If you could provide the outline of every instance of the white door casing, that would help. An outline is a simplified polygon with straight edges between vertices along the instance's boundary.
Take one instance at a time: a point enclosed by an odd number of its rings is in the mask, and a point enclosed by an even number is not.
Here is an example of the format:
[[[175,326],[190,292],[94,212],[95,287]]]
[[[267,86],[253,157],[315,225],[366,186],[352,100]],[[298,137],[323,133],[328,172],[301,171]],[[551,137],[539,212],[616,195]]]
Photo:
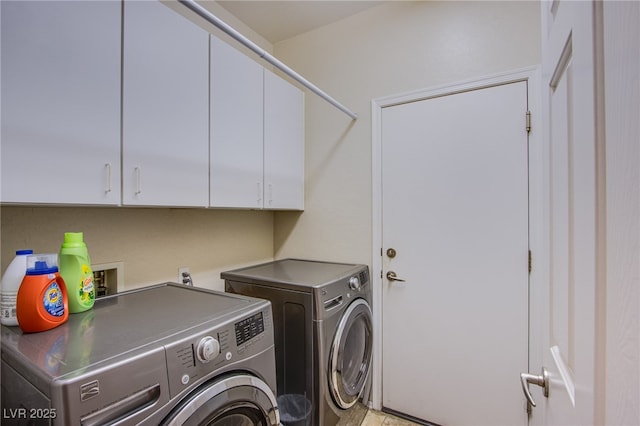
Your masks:
[[[386,407],[435,422],[476,423],[485,414],[511,412],[509,421],[526,422],[524,399],[518,387],[518,368],[527,368],[528,316],[527,260],[527,139],[525,127],[527,84],[535,88],[537,81],[535,68],[473,81],[373,101],[374,147],[373,165],[374,193],[374,230],[373,277],[378,282],[374,289],[374,307],[376,311],[376,361],[374,373],[373,404],[375,408]],[[498,169],[488,173],[478,166],[483,159],[483,150],[471,144],[469,151],[456,153],[456,148],[442,144],[439,158],[432,162],[420,162],[418,151],[401,153],[396,173],[414,175],[406,183],[410,188],[385,189],[384,162],[393,161],[384,147],[398,149],[398,141],[387,142],[385,123],[393,123],[391,110],[415,110],[424,98],[438,107],[452,107],[453,118],[448,125],[441,126],[441,119],[426,124],[420,119],[417,133],[430,131],[439,126],[442,131],[494,132],[496,125],[487,125],[495,108],[478,108],[469,122],[462,111],[469,102],[483,101],[474,97],[490,86],[501,93],[519,85],[523,101],[518,112],[519,138],[522,144],[518,155],[523,159],[520,165],[503,167],[501,172],[516,173],[507,185],[496,178]],[[506,270],[520,271],[521,288],[508,296],[517,300],[513,306],[507,303],[498,309],[487,294],[488,285],[478,278],[476,287],[453,289],[458,284],[434,285],[443,274],[458,275],[458,282],[488,275],[492,268],[485,259],[456,267],[455,254],[457,249],[464,264],[478,252],[477,260],[493,247],[504,247],[513,229],[521,229],[519,248],[501,251],[506,266],[495,281],[499,281]],[[420,236],[425,245],[408,251],[399,248],[397,258],[390,259],[380,251],[394,245],[391,227],[407,221],[422,221],[423,225],[412,230],[415,235],[421,227],[434,235]],[[490,395],[494,387],[474,382],[474,377],[496,384],[502,380],[490,373],[480,372],[483,368],[474,362],[484,358],[485,362],[515,363],[521,366],[502,366],[512,370],[516,392],[504,397],[509,403]],[[517,197],[520,213],[507,216],[509,232],[496,234],[480,245],[484,217],[490,217],[501,211],[500,203]],[[471,321],[492,328],[504,327],[503,315],[517,319],[507,320],[508,340],[520,342],[502,348],[500,337],[491,331],[493,344],[481,339],[482,325],[476,335],[468,332],[469,314]],[[395,372],[388,370],[397,364],[413,369],[413,388],[403,396],[402,386],[393,386]],[[411,183],[436,170],[448,175],[448,181],[441,186],[430,181],[428,185]],[[411,335],[410,316],[415,324],[426,320],[428,326],[440,321],[444,326],[439,329],[429,328],[426,335]],[[393,285],[379,274],[392,269],[407,282]],[[460,303],[452,306],[429,305],[439,297],[458,299]],[[486,187],[492,187],[496,202],[488,202],[483,193]],[[448,173],[444,158],[447,154],[457,173]],[[455,164],[464,161],[475,170],[476,176]],[[501,298],[514,290],[514,285],[498,290]],[[392,210],[388,205],[405,202],[406,209]],[[514,117],[511,105],[498,114]],[[446,190],[468,192],[467,200]],[[390,311],[390,303],[403,304],[403,309]],[[529,99],[531,110],[536,108],[537,96]],[[437,417],[441,407],[443,413],[453,413],[453,417]],[[451,228],[441,226],[444,220],[457,224]],[[418,140],[401,147],[416,149]],[[459,105],[450,104],[448,99],[463,99]],[[427,384],[420,374],[431,371]],[[401,212],[388,222],[390,211]],[[474,418],[464,416],[464,411],[476,413]],[[462,368],[446,371],[457,362]],[[402,311],[407,311],[411,314],[403,320]],[[520,196],[514,188],[520,184]],[[447,251],[452,255],[438,258]],[[534,152],[534,163],[540,157]],[[387,323],[389,315],[395,320]],[[472,244],[463,244],[464,238]],[[474,348],[483,348],[474,354]],[[417,264],[411,268],[407,262]]]

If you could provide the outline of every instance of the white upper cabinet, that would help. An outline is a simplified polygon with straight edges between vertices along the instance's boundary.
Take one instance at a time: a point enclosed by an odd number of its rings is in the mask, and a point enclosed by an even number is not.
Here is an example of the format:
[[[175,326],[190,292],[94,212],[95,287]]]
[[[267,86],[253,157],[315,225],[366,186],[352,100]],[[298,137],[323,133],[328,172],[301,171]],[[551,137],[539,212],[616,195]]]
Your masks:
[[[115,205],[120,204],[120,144],[121,4],[117,2],[61,2],[1,1],[2,105],[1,126],[1,201],[11,203],[104,204]]]
[[[283,79],[265,69],[264,82],[264,182],[265,190],[264,209],[275,209],[304,210],[304,95],[299,89]]]
[[[263,67],[217,37],[211,36],[211,111],[210,162],[211,166],[210,199],[212,207],[245,208],[263,208]]]
[[[161,3],[154,1],[125,1],[124,6],[123,99],[123,176],[123,204],[157,206],[209,206],[209,36],[207,32]]]
[[[1,13],[1,188],[1,203],[202,207],[303,210],[304,202],[304,97],[300,90],[159,1],[0,1]]]
[[[304,94],[297,88],[266,69],[217,37],[211,36],[211,43],[211,192],[211,207],[302,210],[304,206]]]

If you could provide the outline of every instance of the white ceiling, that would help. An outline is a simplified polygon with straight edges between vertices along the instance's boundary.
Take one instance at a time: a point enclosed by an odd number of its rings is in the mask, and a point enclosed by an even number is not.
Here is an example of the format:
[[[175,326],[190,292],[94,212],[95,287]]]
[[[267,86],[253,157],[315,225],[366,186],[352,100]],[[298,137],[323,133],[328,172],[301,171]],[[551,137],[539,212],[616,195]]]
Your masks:
[[[369,8],[380,4],[385,1],[352,0],[348,1],[326,0],[217,0],[219,4],[244,23],[273,44],[283,40],[345,18]]]

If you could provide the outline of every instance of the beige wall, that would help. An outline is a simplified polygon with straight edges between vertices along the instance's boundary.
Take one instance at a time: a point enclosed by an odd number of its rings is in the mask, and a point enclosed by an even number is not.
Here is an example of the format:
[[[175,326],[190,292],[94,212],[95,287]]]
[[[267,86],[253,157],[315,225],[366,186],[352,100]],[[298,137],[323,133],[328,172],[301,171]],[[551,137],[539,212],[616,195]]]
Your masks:
[[[356,123],[314,95],[308,94],[306,98],[306,194],[304,214],[275,213],[275,257],[295,256],[371,264],[372,225],[371,172],[371,99],[484,76],[534,65],[540,62],[540,15],[538,2],[522,2],[400,1],[381,5],[347,19],[274,45],[274,55],[360,115]]]
[[[176,281],[178,277],[178,267],[189,266],[196,286],[224,290],[223,283],[219,278],[219,272],[233,267],[271,260],[273,253],[273,212],[193,209],[95,208],[91,207],[13,207],[3,206],[0,211],[1,217],[1,248],[2,270],[4,271],[18,249],[31,248],[37,253],[58,252],[65,232],[83,232],[93,264],[117,262],[124,262],[125,290],[165,281]]]
[[[178,279],[178,266],[189,266],[196,286],[223,290],[223,283],[219,278],[220,271],[273,259],[273,212],[183,209],[96,208],[84,207],[17,207],[1,206],[0,211],[0,249],[1,271],[5,270],[18,248],[32,248],[38,252],[58,252],[65,231],[84,231],[93,264],[122,261],[124,266],[125,289]],[[214,2],[207,2],[207,7],[219,17],[240,31],[270,53],[273,46],[247,27]],[[240,48],[239,44],[173,0],[163,2],[216,35]]]

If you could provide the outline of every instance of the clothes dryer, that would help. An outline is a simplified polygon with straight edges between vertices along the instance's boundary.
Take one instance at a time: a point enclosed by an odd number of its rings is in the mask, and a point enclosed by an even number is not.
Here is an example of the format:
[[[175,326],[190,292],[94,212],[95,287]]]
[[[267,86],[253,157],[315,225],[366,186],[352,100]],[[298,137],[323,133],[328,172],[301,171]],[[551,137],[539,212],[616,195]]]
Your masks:
[[[279,418],[276,396],[275,359],[271,307],[267,301],[168,283],[98,299],[92,310],[70,316],[68,322],[47,332],[23,334],[18,327],[2,327],[2,425],[30,424],[77,425],[215,425],[278,426]]]
[[[293,259],[286,259],[221,273],[226,291],[269,300],[273,308],[278,399],[282,425],[310,425],[325,426],[339,424],[351,425],[359,424],[366,414],[366,405],[362,402],[368,398],[372,355],[372,337],[371,289],[368,266],[364,265]]]

